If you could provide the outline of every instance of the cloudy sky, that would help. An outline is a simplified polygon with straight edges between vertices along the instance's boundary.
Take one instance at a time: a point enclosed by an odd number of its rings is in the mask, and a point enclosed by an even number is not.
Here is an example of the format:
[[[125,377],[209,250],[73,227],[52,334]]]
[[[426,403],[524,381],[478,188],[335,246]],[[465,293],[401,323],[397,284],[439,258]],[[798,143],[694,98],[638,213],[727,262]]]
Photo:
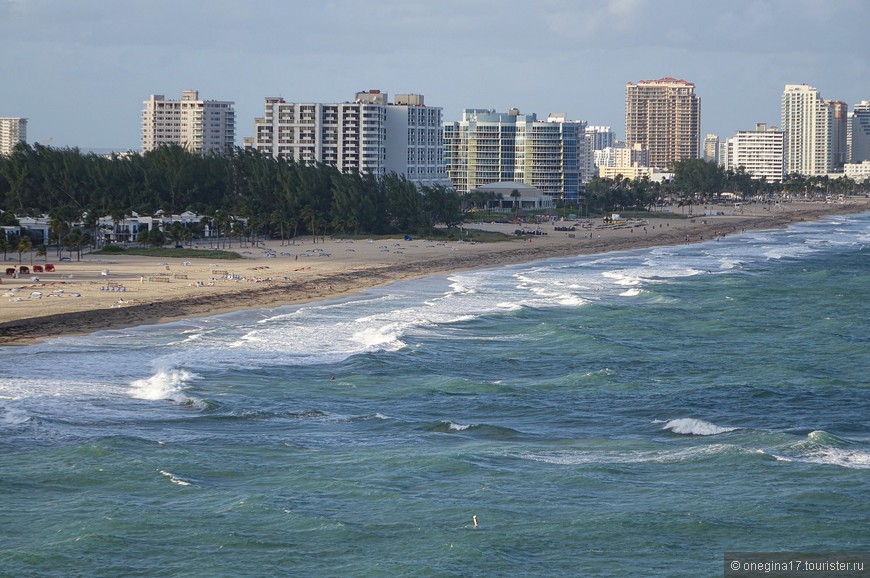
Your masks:
[[[142,103],[153,93],[177,99],[183,89],[199,89],[201,98],[235,101],[238,143],[253,132],[253,119],[263,114],[264,96],[280,96],[289,101],[344,102],[360,90],[377,89],[390,93],[421,93],[429,105],[442,107],[445,120],[458,120],[464,108],[518,109],[524,113],[566,112],[570,118],[611,127],[623,137],[625,82],[672,76],[693,82],[702,101],[702,132],[730,136],[737,130],[753,129],[756,122],[779,123],[779,99],[785,84],[806,83],[817,87],[825,98],[845,101],[850,106],[870,98],[870,60],[867,51],[870,0],[553,0],[115,0],[0,0],[0,116],[28,117],[28,141],[62,147],[138,149]]]

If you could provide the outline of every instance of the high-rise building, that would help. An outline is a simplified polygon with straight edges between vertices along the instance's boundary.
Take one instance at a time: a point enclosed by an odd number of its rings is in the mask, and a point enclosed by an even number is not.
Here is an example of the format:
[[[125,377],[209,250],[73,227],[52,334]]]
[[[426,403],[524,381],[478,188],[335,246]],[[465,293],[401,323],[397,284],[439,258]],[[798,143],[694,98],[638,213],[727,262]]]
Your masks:
[[[719,153],[720,141],[718,135],[714,134],[707,134],[704,140],[703,147],[703,157],[705,161],[711,162],[719,164]]]
[[[826,102],[831,110],[831,170],[835,172],[842,172],[844,164],[848,161],[848,108],[846,102],[830,100]]]
[[[9,155],[19,142],[26,142],[27,122],[27,118],[0,118],[0,155]]]
[[[394,102],[389,102],[387,93],[376,90],[357,92],[354,102],[329,104],[319,103],[289,103],[280,98],[266,97],[264,117],[255,119],[255,137],[245,140],[247,146],[276,157],[307,163],[322,163],[332,166],[345,173],[371,174],[380,177],[392,171],[419,185],[449,184],[444,166],[441,136],[441,107],[425,106],[423,94],[397,94]]]
[[[808,176],[828,174],[832,167],[832,130],[833,118],[831,105],[823,99],[816,89],[806,84],[786,85],[782,96],[781,113],[781,126],[786,134],[786,175],[795,173]]]
[[[197,90],[184,90],[180,100],[166,100],[163,95],[152,95],[145,101],[142,116],[141,148],[143,153],[164,145],[179,145],[191,152],[202,154],[214,152],[225,153],[233,150],[235,137],[235,120],[234,103],[230,101],[201,100]]]
[[[854,163],[860,163],[866,160],[870,160],[870,101],[864,100],[861,103],[854,105],[853,110],[849,115],[847,129],[848,133],[847,140],[849,162]]]
[[[598,171],[598,177],[614,179],[618,176],[631,180],[651,176],[654,172],[649,164],[649,151],[639,142],[630,147],[607,148],[601,151],[596,151],[596,156],[599,160]]]
[[[630,148],[638,142],[649,151],[651,167],[668,168],[676,161],[699,157],[700,139],[700,99],[694,92],[695,84],[669,77],[656,80],[643,80],[635,84],[627,83],[625,115],[626,129],[626,146]]]
[[[596,163],[596,152],[601,151],[610,147],[614,147],[616,140],[616,136],[609,126],[587,126],[585,131],[586,149],[586,162],[582,181],[587,182],[594,176],[598,174],[598,166]]]
[[[786,136],[784,132],[775,127],[768,128],[765,123],[757,123],[755,131],[738,131],[734,137],[726,140],[721,161],[724,168],[736,171],[741,167],[754,179],[759,180],[763,178],[769,182],[778,182],[783,179],[785,168],[785,146]]]
[[[442,136],[442,108],[425,106],[423,95],[413,94],[396,94],[393,102],[386,105],[386,138],[387,152],[385,168],[388,173],[393,172],[406,176],[410,181],[424,185],[450,185],[444,160]]]
[[[465,109],[459,122],[444,122],[444,154],[449,178],[458,192],[467,193],[478,187],[500,182],[521,182],[536,188],[551,198],[577,199],[580,193],[586,154],[585,122],[568,120],[564,113],[551,113],[545,121],[539,120],[535,114],[523,115],[516,109],[510,109],[506,114],[487,109]]]

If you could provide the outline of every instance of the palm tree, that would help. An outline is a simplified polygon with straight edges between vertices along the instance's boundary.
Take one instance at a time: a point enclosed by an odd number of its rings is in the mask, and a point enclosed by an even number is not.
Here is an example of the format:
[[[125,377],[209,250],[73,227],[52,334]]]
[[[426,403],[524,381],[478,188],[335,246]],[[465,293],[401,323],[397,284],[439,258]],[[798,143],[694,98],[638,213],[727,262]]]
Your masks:
[[[17,246],[17,250],[19,254],[19,263],[21,263],[22,257],[22,252],[29,251],[32,247],[32,240],[26,235],[22,235],[19,241]],[[31,266],[32,264],[32,252],[31,254]]]
[[[519,208],[520,204],[519,199],[521,198],[521,194],[518,189],[513,189],[510,195],[513,198],[516,215],[518,217]]]

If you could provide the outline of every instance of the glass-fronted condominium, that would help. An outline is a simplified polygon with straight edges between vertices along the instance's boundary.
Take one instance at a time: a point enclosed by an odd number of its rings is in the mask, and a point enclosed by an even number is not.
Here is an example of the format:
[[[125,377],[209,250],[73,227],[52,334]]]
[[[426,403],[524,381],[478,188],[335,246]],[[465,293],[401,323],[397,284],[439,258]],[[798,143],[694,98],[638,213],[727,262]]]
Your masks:
[[[27,122],[27,118],[0,118],[0,155],[9,155],[19,142],[26,142]]]
[[[849,115],[848,122],[848,158],[851,163],[860,163],[866,160],[870,160],[870,101],[864,100],[859,103],[854,105],[853,110]]]
[[[467,193],[479,187],[499,182],[521,182],[534,187],[553,198],[576,199],[580,193],[585,163],[586,147],[585,122],[568,120],[563,113],[550,114],[545,122],[538,120],[535,114],[521,115],[516,108],[500,114],[491,109],[464,109],[462,120],[444,123],[444,154],[448,176],[458,192]]]
[[[358,92],[353,102],[328,104],[320,103],[288,103],[283,98],[266,97],[264,116],[255,120],[255,136],[246,140],[246,146],[276,157],[307,163],[325,163],[345,173],[371,174],[380,177],[392,171],[419,185],[449,185],[444,165],[441,135],[441,107],[425,106],[423,94],[397,94],[393,102],[389,102],[387,93],[376,90]]]
[[[230,101],[201,100],[197,90],[184,90],[180,100],[166,100],[163,95],[152,95],[145,101],[142,116],[141,149],[143,153],[164,145],[179,145],[191,152],[202,154],[211,152],[224,153],[233,150],[235,138],[235,120],[234,103]]]
[[[649,151],[651,167],[668,168],[676,161],[694,158],[699,158],[700,140],[700,99],[694,92],[695,84],[669,77],[656,80],[641,80],[637,84],[627,83],[625,115],[626,129],[626,146],[631,147],[639,142]]]
[[[769,182],[778,182],[782,180],[785,174],[785,148],[786,136],[784,132],[775,127],[768,128],[765,123],[757,123],[755,131],[740,131],[733,137],[726,140],[722,149],[723,156],[721,160],[724,168],[736,171],[741,168],[754,179],[759,180],[763,178]]]

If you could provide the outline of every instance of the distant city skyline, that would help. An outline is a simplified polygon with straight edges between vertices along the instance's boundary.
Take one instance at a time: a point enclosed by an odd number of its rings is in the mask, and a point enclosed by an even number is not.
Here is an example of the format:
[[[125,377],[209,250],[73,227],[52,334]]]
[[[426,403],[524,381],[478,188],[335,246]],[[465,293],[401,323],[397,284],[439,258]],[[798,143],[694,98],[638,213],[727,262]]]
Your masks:
[[[850,108],[870,97],[870,67],[861,49],[870,3],[859,0],[736,0],[723,5],[679,0],[547,0],[534,7],[518,0],[424,0],[416,2],[335,0],[314,4],[263,0],[255,5],[237,0],[176,3],[169,0],[110,2],[103,0],[0,0],[0,53],[0,116],[28,118],[28,142],[61,147],[139,149],[142,103],[152,94],[176,95],[187,89],[198,90],[202,98],[236,103],[236,145],[252,134],[265,97],[281,97],[293,102],[337,102],[361,90],[425,94],[428,105],[442,108],[444,120],[460,120],[464,108],[519,109],[523,114],[560,112],[593,125],[610,125],[620,139],[625,137],[625,83],[670,76],[692,82],[701,101],[701,134],[714,133],[725,139],[760,122],[778,125],[782,90],[786,84],[810,84],[827,99],[844,101]]]

